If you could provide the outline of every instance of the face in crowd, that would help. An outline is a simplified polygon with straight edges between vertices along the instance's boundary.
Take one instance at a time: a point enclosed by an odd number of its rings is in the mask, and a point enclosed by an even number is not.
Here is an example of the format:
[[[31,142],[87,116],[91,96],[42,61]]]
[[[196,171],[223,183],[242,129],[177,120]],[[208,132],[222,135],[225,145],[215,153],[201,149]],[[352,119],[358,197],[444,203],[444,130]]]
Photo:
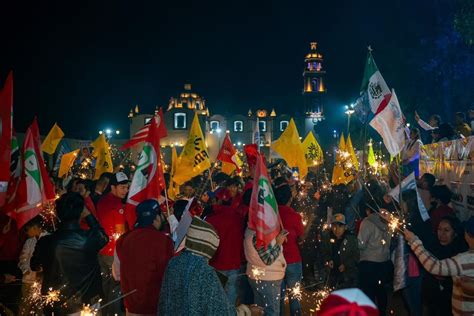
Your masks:
[[[129,190],[129,183],[125,184],[111,185],[111,191],[113,195],[121,199],[123,199],[126,197]]]
[[[190,198],[193,197],[194,193],[194,189],[191,185],[187,184],[189,185],[185,185],[183,189],[183,193],[186,198]]]
[[[333,233],[336,237],[336,238],[341,239],[344,234],[346,230],[346,225],[345,225],[341,223],[336,223],[338,222],[331,224],[331,228]]]
[[[441,245],[446,246],[452,243],[455,237],[456,237],[456,233],[454,229],[451,225],[449,221],[445,220],[442,220],[439,225],[437,231],[438,239]]]

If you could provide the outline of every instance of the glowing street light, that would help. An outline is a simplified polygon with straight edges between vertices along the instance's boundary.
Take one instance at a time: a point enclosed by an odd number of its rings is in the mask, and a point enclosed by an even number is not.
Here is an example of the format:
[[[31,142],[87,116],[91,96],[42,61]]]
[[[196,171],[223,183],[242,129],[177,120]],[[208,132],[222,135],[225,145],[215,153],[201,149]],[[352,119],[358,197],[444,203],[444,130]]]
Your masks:
[[[347,132],[349,135],[350,129],[350,120],[352,113],[353,115],[355,111],[354,108],[354,104],[350,104],[345,106],[346,109],[345,114],[348,115],[348,123]]]

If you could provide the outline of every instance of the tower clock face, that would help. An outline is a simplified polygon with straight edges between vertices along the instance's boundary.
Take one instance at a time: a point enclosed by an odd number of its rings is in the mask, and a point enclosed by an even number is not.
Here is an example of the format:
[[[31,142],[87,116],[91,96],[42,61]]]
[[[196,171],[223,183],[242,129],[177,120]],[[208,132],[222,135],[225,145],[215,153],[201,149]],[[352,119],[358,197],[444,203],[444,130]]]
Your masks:
[[[262,117],[266,117],[267,115],[267,111],[265,110],[258,110],[257,112],[257,116],[261,118]]]

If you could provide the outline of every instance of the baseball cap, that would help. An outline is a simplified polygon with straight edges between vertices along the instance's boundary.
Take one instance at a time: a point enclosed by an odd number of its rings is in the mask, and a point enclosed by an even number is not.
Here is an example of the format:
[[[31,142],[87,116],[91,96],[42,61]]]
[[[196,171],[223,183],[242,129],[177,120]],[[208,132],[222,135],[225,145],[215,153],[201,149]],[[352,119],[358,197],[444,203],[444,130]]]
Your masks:
[[[474,216],[471,216],[464,224],[464,228],[467,233],[472,236],[474,236]]]
[[[339,223],[345,225],[346,225],[346,220],[344,215],[340,213],[333,215],[331,223]]]
[[[114,174],[110,181],[110,184],[113,185],[127,184],[129,181],[129,180],[126,174],[122,172],[118,172]]]
[[[137,219],[135,227],[143,227],[151,225],[155,219],[157,215],[161,214],[160,206],[158,201],[151,199],[142,202],[137,205],[136,210]]]

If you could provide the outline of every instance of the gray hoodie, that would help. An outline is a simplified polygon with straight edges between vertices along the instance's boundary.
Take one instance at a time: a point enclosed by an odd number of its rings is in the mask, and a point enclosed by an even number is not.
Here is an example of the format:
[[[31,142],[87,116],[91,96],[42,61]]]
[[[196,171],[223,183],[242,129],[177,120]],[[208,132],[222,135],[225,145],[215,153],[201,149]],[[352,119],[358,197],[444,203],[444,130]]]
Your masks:
[[[390,245],[391,235],[386,224],[377,213],[373,213],[362,221],[358,236],[358,240],[360,252],[360,261],[383,262],[390,260]]]

